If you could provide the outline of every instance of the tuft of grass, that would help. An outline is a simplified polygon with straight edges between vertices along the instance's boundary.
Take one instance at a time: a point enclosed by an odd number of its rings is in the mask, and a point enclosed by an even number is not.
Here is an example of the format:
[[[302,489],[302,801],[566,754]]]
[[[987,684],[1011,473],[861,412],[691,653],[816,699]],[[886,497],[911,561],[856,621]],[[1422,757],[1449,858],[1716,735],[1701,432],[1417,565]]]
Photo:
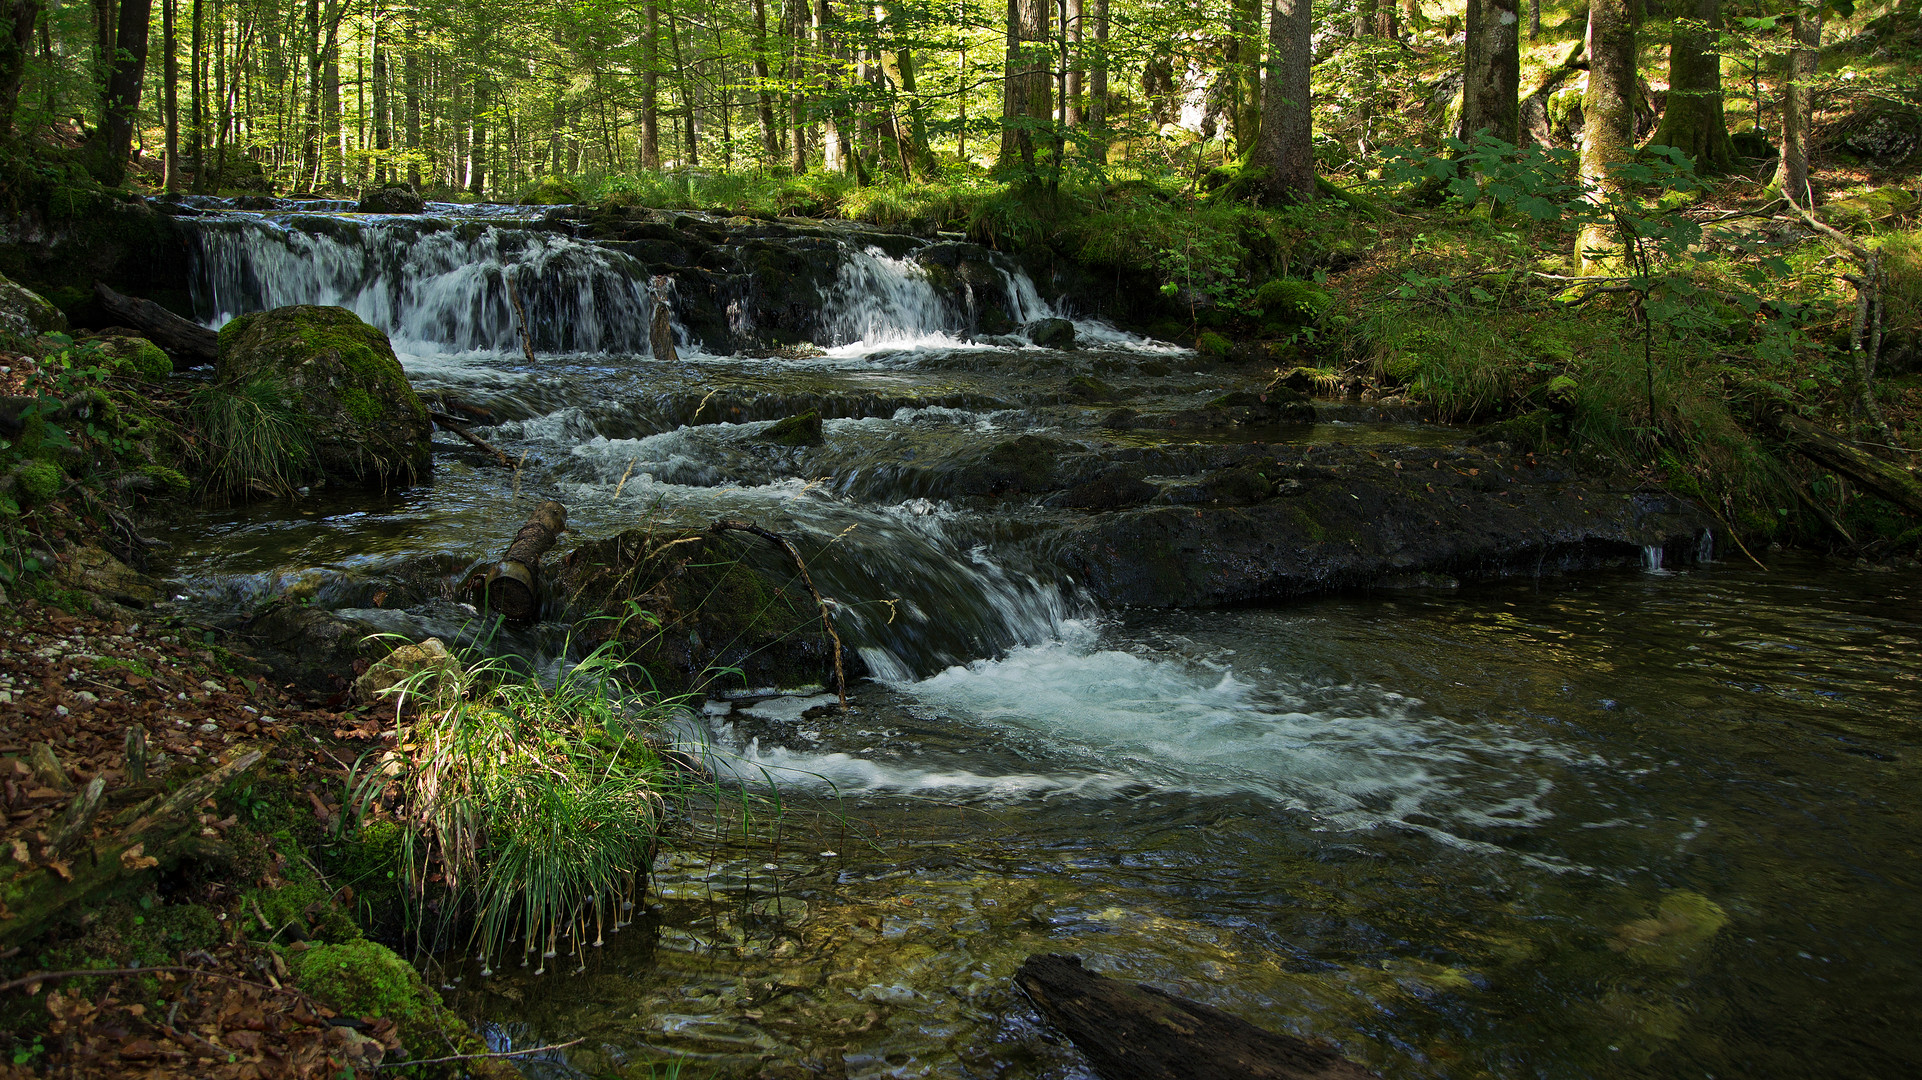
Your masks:
[[[456,673],[435,672],[437,705],[404,727],[401,751],[365,778],[360,803],[393,781],[406,808],[399,844],[416,905],[423,907],[430,867],[454,896],[442,917],[464,914],[485,966],[504,960],[515,941],[524,959],[538,953],[542,971],[566,939],[568,951],[579,955],[610,926],[622,926],[645,877],[663,823],[667,777],[662,761],[646,742],[670,714],[671,704],[622,695],[614,680],[620,665],[607,644],[550,683],[519,671],[506,660],[481,660]],[[410,695],[419,688],[405,681],[397,689]]]
[[[237,384],[214,384],[197,393],[193,405],[207,449],[206,485],[213,493],[233,497],[255,492],[278,497],[291,494],[312,475],[315,457],[311,436],[282,386],[270,378],[261,378]]]

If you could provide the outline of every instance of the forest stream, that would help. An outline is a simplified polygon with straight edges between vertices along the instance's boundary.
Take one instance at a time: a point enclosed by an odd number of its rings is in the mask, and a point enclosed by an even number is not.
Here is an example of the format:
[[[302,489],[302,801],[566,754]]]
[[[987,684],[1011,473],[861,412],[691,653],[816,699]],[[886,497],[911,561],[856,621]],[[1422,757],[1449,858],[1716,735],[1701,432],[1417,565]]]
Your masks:
[[[1233,394],[1260,396],[1273,372],[1224,364],[1084,318],[1071,353],[978,329],[989,306],[1019,326],[1076,312],[1012,261],[980,255],[996,277],[958,306],[914,259],[925,240],[814,236],[834,260],[808,330],[821,349],[746,349],[748,300],[701,313],[637,255],[480,206],[372,221],[320,202],[249,212],[201,199],[193,287],[202,322],[289,303],[343,304],[389,334],[417,391],[489,410],[475,431],[519,465],[510,473],[443,433],[433,482],[391,494],[335,494],[198,511],[172,523],[166,573],[183,608],[230,612],[295,587],[375,629],[473,640],[473,615],[453,602],[455,582],[502,547],[539,498],[565,502],[575,541],[641,525],[747,518],[797,538],[865,674],[839,716],[823,686],[712,697],[684,716],[679,738],[744,795],[689,810],[691,839],[663,851],[643,911],[586,962],[493,971],[448,957],[442,994],[501,1050],[582,1041],[517,1063],[532,1077],[586,1077],[625,1063],[680,1061],[684,1076],[1084,1077],[1086,1062],[1043,1025],[1010,976],[1031,952],[1078,953],[1092,968],[1207,1002],[1270,1028],[1329,1043],[1386,1077],[1899,1075],[1922,1051],[1914,1024],[1922,967],[1917,745],[1922,738],[1922,575],[1720,549],[1712,530],[1663,528],[1650,543],[1549,550],[1472,583],[1424,570],[1381,588],[1292,600],[1144,607],[1084,572],[1095,511],[1043,492],[985,498],[967,478],[998,450],[1087,457],[1084,483],[1114,461],[1135,467],[1154,514],[1249,447],[1403,463],[1439,475],[1469,436],[1404,409],[1319,401],[1312,420],[1240,414],[1230,425],[1185,422]],[[489,647],[565,663],[564,624],[492,636]],[[820,446],[783,446],[760,438],[776,422],[811,410],[823,418]],[[676,360],[650,355],[647,314],[658,297],[675,310]],[[523,356],[507,282],[520,282],[536,357]]]

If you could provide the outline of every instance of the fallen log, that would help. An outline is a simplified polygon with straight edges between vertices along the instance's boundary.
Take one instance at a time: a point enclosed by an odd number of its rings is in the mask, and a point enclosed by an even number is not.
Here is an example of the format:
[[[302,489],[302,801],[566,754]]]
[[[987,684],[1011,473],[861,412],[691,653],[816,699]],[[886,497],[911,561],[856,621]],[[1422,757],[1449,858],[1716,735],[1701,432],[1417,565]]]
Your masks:
[[[668,279],[663,275],[658,275],[652,280],[656,295],[650,316],[650,348],[654,358],[670,362],[678,359],[672,327],[670,308],[658,297],[666,290]]]
[[[538,620],[542,600],[541,559],[555,544],[560,534],[566,531],[566,509],[560,502],[550,500],[542,502],[518,532],[499,562],[489,569],[478,584],[485,609],[500,613],[511,623],[524,624]]]
[[[96,283],[95,291],[103,307],[117,319],[138,330],[168,354],[178,369],[213,364],[217,360],[218,336],[216,332],[177,315],[152,301],[120,294],[103,283]]]
[[[1907,469],[1875,457],[1807,420],[1792,413],[1782,412],[1771,417],[1772,425],[1792,449],[1820,465],[1828,468],[1913,515],[1922,516],[1922,480]]]
[[[1333,1051],[1290,1036],[1273,1033],[1206,1005],[1179,998],[1149,986],[1129,984],[1084,970],[1078,957],[1053,954],[1030,955],[1015,975],[1016,983],[1046,1018],[1088,1056],[1096,1072],[1106,1080],[1365,1080],[1376,1075]]]
[[[183,853],[181,840],[194,838],[199,832],[198,806],[252,769],[264,756],[256,749],[193,779],[165,798],[156,798],[122,816],[133,820],[90,848],[66,857],[60,847],[77,839],[100,810],[102,785],[96,790],[97,778],[63,821],[69,828],[57,829],[56,842],[35,848],[43,861],[23,864],[11,859],[0,867],[0,948],[36,936],[49,920],[122,892],[146,872],[172,862]]]

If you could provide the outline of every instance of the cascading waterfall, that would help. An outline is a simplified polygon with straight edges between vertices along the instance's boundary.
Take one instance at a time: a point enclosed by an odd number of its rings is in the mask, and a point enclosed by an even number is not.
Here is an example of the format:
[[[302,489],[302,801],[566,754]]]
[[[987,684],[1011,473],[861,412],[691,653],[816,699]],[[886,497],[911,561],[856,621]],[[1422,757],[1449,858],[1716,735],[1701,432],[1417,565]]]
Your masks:
[[[194,221],[197,250],[191,286],[197,316],[215,326],[241,313],[292,304],[343,305],[413,351],[517,351],[520,345],[509,281],[523,306],[536,349],[553,352],[646,352],[652,297],[643,269],[623,254],[557,234],[498,225],[401,218],[360,221],[334,217],[298,216],[285,219],[215,218]]]
[[[911,257],[894,258],[877,247],[845,246],[834,287],[826,293],[821,325],[834,345],[903,343],[967,333],[972,328],[977,300],[969,289],[965,306],[943,297],[930,280],[926,269]],[[1010,318],[1019,325],[1055,314],[1026,273],[996,265],[1005,294],[1002,301]]]

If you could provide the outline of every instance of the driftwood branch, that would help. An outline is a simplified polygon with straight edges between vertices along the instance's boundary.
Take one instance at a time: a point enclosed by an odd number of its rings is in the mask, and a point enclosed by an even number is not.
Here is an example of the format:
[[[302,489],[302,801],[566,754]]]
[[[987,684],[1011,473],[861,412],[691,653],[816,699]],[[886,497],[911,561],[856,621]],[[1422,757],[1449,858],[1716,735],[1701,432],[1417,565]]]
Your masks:
[[[1922,482],[1909,470],[1875,457],[1805,419],[1784,411],[1774,416],[1770,421],[1792,449],[1815,462],[1832,470],[1913,515],[1922,516]]]
[[[749,522],[736,520],[717,520],[712,527],[713,532],[740,531],[756,535],[781,548],[792,560],[803,583],[816,603],[821,615],[823,626],[833,645],[833,669],[837,696],[842,710],[846,711],[847,703],[843,659],[843,646],[833,623],[829,605],[812,580],[811,575],[800,553],[791,541],[781,535]]]
[[[501,451],[472,433],[465,426],[463,421],[447,413],[436,410],[428,410],[428,415],[439,427],[452,433],[470,445],[492,456],[501,467],[513,469],[513,462]]]
[[[566,531],[566,509],[560,502],[550,500],[542,502],[518,532],[499,562],[489,569],[479,585],[487,609],[501,613],[511,623],[530,623],[538,618],[542,601],[541,558],[555,545],[560,534]]]
[[[155,302],[121,294],[103,283],[97,283],[94,290],[103,307],[117,320],[137,329],[169,355],[178,368],[215,364],[219,337],[216,332],[175,314]]]
[[[535,360],[535,355],[523,305],[519,296],[517,285],[512,275],[506,277],[508,297],[517,317],[517,328],[526,358],[532,364]]]
[[[665,275],[657,275],[652,282],[654,297],[650,320],[650,349],[655,359],[672,362],[678,359],[672,328],[670,308],[660,299],[660,294],[666,290],[668,280]]]
[[[381,1064],[381,1068],[400,1068],[472,1060],[490,1060],[520,1057],[568,1048],[583,1042],[585,1038],[577,1038],[566,1042],[510,1051],[463,1054],[427,1059],[414,1059]]]
[[[1044,1016],[1086,1054],[1103,1080],[1368,1080],[1376,1075],[1330,1050],[1290,1036],[1273,1033],[1211,1007],[1174,996],[1148,986],[1130,984],[1086,971],[1078,957],[1053,954],[1030,955],[1014,977],[1017,985]]]

